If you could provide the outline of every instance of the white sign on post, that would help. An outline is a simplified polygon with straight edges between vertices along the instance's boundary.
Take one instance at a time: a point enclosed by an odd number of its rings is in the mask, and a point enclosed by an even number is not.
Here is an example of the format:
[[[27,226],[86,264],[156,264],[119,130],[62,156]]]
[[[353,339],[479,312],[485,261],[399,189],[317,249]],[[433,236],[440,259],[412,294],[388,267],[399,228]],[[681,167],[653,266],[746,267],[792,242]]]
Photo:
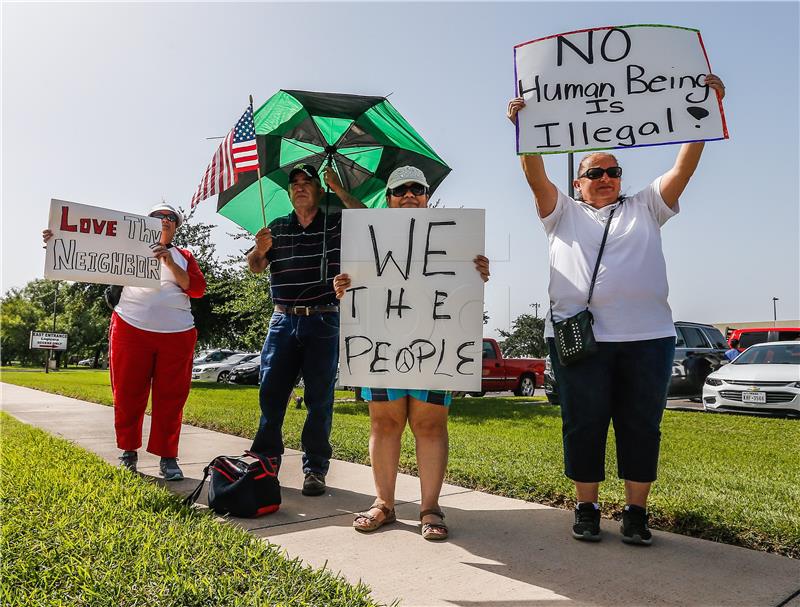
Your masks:
[[[514,48],[516,96],[523,96],[527,105],[518,113],[517,132],[517,154],[562,153],[725,139],[728,135],[721,102],[716,93],[705,84],[705,77],[711,70],[699,30],[663,25],[628,25],[570,32],[519,44]]]
[[[484,209],[359,209],[343,211],[341,258],[341,271],[350,275],[352,283],[341,303],[340,320],[340,384],[345,386],[472,391],[480,391],[482,368],[483,283],[472,260],[484,251]]]
[[[69,280],[94,283],[160,288],[160,261],[153,256],[152,248],[159,242],[161,234],[161,223],[158,219],[109,209],[52,199],[48,227],[54,233],[47,245],[44,277],[56,280]]]
[[[29,346],[30,349],[64,350],[67,348],[67,334],[42,332],[37,332],[31,331],[30,335]]]

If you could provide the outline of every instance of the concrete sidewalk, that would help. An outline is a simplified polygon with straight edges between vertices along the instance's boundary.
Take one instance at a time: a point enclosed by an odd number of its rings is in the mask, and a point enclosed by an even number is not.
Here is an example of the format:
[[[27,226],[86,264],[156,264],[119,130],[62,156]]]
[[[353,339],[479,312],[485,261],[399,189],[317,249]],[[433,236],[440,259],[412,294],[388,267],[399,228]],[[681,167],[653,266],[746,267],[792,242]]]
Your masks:
[[[370,467],[334,460],[327,478],[329,490],[323,497],[303,497],[299,452],[288,450],[282,468],[283,505],[277,514],[254,520],[230,519],[234,523],[284,548],[289,555],[342,574],[353,583],[362,580],[371,587],[376,600],[411,606],[459,605],[492,607],[614,605],[693,605],[800,606],[800,561],[793,559],[658,531],[652,548],[630,547],[619,542],[618,522],[603,520],[604,540],[596,545],[579,542],[568,536],[573,513],[518,500],[504,498],[446,484],[440,501],[451,529],[451,540],[440,544],[423,541],[418,531],[418,479],[404,474],[398,477],[398,522],[370,535],[360,535],[351,528],[352,512],[365,509],[374,497]],[[2,383],[2,409],[24,422],[66,438],[117,465],[112,408]],[[180,456],[187,480],[167,486],[184,495],[195,486],[209,460],[220,454],[240,454],[251,441],[187,425],[183,427]],[[140,450],[139,471],[157,478],[158,459]],[[146,417],[145,435],[150,428]]]

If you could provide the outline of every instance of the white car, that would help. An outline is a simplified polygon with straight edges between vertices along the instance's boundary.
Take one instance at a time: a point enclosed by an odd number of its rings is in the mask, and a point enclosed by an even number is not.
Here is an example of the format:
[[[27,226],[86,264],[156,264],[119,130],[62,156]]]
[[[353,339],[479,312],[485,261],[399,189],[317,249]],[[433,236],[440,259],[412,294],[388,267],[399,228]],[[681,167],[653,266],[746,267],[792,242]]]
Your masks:
[[[705,411],[726,411],[756,413],[772,413],[796,416],[800,416],[800,341],[785,341],[754,345],[743,352],[732,362],[722,367],[708,376],[703,387],[703,403]]]
[[[192,369],[192,380],[203,381],[211,381],[222,382],[226,381],[231,369],[237,365],[259,357],[260,353],[239,353],[229,356],[221,361],[196,365]]]

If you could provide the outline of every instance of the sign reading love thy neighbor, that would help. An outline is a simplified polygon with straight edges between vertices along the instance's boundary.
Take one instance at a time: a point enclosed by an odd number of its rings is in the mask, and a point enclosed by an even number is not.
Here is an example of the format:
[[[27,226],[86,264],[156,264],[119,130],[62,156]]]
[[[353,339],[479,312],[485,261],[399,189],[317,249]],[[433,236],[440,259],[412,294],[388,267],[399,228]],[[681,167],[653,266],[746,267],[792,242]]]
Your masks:
[[[483,283],[472,260],[484,251],[484,211],[480,209],[361,209],[343,211],[341,262],[343,271],[351,276],[351,286],[341,301],[340,322],[340,384],[348,386],[476,391],[480,390],[482,369]]]
[[[579,31],[556,35],[517,45],[514,50],[515,58],[516,96],[524,96],[527,105],[518,113],[517,134],[517,153],[522,154],[561,153],[723,139],[728,137],[721,101],[713,89],[705,85],[705,77],[711,70],[699,30],[659,25],[629,25]]]
[[[124,212],[53,199],[51,203],[48,227],[54,233],[46,248],[45,277],[50,279],[121,285],[160,288],[160,261],[153,256],[152,248],[159,242],[161,234],[161,223],[158,219]]]

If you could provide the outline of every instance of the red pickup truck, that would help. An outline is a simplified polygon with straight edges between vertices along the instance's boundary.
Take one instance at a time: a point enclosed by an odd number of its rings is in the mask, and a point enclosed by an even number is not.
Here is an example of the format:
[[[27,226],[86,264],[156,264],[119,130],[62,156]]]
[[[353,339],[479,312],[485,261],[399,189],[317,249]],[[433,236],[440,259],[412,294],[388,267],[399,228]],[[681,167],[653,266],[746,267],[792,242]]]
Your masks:
[[[483,338],[482,383],[482,392],[470,393],[474,396],[483,396],[486,392],[511,391],[518,396],[532,396],[535,388],[543,386],[545,363],[544,359],[514,358],[504,358],[495,339]]]

